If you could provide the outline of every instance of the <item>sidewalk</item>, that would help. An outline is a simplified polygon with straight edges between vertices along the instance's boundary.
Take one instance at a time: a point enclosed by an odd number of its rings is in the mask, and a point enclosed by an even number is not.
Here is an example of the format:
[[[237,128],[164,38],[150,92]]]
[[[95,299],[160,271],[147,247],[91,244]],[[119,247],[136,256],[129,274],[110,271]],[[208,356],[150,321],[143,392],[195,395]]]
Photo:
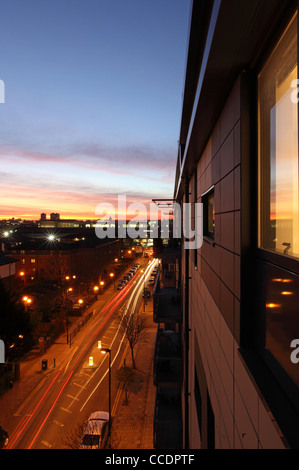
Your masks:
[[[153,358],[157,325],[153,323],[152,302],[152,297],[147,302],[145,313],[147,322],[146,325],[146,341],[136,345],[135,352],[135,360],[137,368],[135,374],[135,383],[132,390],[129,394],[129,401],[128,405],[124,404],[124,390],[122,393],[117,409],[116,415],[113,419],[112,432],[112,447],[120,449],[153,449],[153,423],[154,411],[156,388],[153,384]],[[126,357],[126,366],[132,367],[132,362],[130,349],[128,347]]]
[[[129,396],[129,405],[123,405],[124,391],[120,397],[113,423],[112,430],[114,438],[112,444],[114,448],[123,449],[153,449],[153,418],[155,395],[156,389],[153,385],[153,354],[155,342],[156,326],[153,322],[152,309],[152,297],[147,302],[145,313],[147,320],[147,341],[136,345],[135,351],[136,367],[137,365],[136,375],[139,385]],[[43,355],[40,354],[38,347],[32,350],[20,364],[20,379],[5,394],[0,397],[0,425],[9,432],[11,418],[22,405],[34,388],[54,367],[58,367],[68,358],[72,351],[66,340],[66,331],[51,345]],[[114,291],[112,285],[103,295],[99,295],[98,300],[86,310],[82,316],[73,319],[69,332],[92,310],[99,311],[109,300]],[[126,358],[126,365],[131,367],[131,353],[127,347]],[[47,359],[48,367],[46,371],[42,370],[42,359]]]

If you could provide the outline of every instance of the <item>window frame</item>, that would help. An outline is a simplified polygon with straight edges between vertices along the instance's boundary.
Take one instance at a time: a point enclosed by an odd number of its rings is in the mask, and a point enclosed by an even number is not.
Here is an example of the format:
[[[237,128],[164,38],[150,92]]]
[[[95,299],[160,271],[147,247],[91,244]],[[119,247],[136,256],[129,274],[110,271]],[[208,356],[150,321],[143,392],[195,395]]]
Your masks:
[[[203,238],[207,241],[214,243],[215,237],[215,187],[213,184],[206,192],[201,195],[201,199],[203,206]],[[208,204],[209,198],[212,194],[213,196],[213,214],[214,228],[212,233],[209,229],[209,215]]]

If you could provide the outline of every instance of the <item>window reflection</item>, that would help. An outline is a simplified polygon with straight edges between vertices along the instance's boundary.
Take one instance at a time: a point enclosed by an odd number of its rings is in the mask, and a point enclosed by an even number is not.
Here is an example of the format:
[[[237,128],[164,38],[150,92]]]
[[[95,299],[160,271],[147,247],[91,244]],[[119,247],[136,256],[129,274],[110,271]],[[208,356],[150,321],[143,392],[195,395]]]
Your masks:
[[[293,81],[297,79],[298,74],[297,63],[297,14],[292,21],[264,67],[259,77],[259,246],[288,256],[299,257],[299,223],[298,200],[298,105],[293,98],[294,92]]]
[[[294,275],[292,279],[280,277],[284,271],[279,268],[269,265],[265,275],[267,279],[266,298],[266,342],[265,346],[272,354],[292,379],[299,388],[299,365],[291,363],[290,356],[292,350],[290,346],[293,339],[299,338],[298,306],[299,298],[299,277]],[[271,280],[271,274],[275,274],[274,275]],[[287,285],[289,290],[285,289]]]

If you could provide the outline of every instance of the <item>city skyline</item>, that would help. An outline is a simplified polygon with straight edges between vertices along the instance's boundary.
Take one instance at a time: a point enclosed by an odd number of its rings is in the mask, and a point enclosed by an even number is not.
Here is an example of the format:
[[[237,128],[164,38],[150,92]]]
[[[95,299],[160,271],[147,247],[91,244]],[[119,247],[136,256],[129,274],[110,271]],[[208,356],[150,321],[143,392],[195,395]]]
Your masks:
[[[139,202],[147,204],[154,198],[167,198],[172,196],[179,134],[189,21],[190,3],[183,0],[159,2],[115,1],[74,1],[69,9],[67,2],[40,2],[32,0],[25,5],[18,0],[2,6],[0,41],[1,47],[0,78],[5,84],[5,102],[0,104],[1,141],[0,154],[2,180],[0,218],[5,219],[12,217],[33,220],[37,219],[41,212],[59,212],[63,218],[96,219],[95,209],[99,203],[116,204],[117,195],[126,195],[128,203]]]

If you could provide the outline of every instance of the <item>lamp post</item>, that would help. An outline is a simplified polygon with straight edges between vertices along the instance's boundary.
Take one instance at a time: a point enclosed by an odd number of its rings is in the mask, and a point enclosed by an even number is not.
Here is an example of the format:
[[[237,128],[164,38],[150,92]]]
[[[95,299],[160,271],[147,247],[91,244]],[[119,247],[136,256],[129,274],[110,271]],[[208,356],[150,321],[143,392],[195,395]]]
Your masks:
[[[114,273],[110,273],[110,277],[113,279],[114,283],[114,290],[115,288],[115,277]]]
[[[25,306],[25,310],[26,314],[28,312],[28,308],[31,303],[32,303],[32,299],[27,296],[24,296],[22,300],[23,300]]]
[[[22,280],[23,280],[24,285],[25,287],[26,282],[26,278],[25,273],[26,272],[22,271],[19,273]]]
[[[73,287],[72,289],[71,287],[67,289],[66,294],[66,323],[67,341],[67,345],[69,341],[69,314],[68,297],[68,293],[73,291]],[[70,345],[71,347],[71,344]]]
[[[99,287],[98,286],[94,286],[93,290],[94,290],[95,295],[95,299],[98,300],[98,294],[97,296],[99,289]]]
[[[109,439],[110,441],[111,433],[111,349],[107,348],[101,348],[101,353],[105,354],[108,353],[109,353],[109,429],[108,433]]]

